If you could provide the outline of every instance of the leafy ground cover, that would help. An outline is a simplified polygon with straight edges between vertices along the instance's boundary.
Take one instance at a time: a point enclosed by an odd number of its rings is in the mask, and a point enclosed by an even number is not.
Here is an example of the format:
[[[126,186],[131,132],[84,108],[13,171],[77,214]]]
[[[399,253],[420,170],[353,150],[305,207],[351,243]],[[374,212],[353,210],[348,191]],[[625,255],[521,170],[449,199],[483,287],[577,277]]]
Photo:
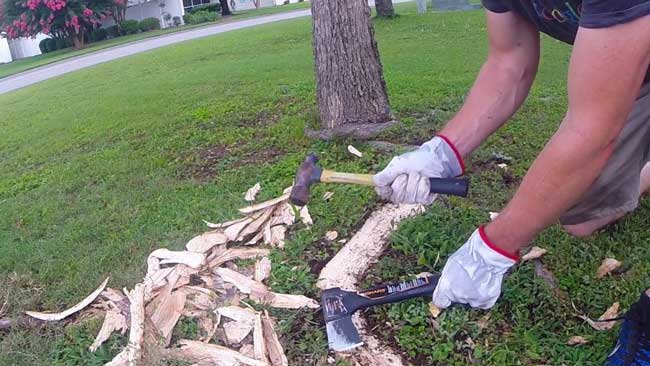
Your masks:
[[[79,50],[69,48],[55,51],[45,54],[18,60],[5,64],[0,64],[0,78],[9,76],[41,66],[49,64],[72,57],[82,55],[112,47],[145,39],[176,32],[189,30],[194,28],[203,27],[225,22],[241,20],[248,18],[267,15],[283,12],[310,8],[309,2],[298,3],[264,8],[238,11],[233,13],[233,15],[221,18],[215,22],[190,25],[184,25],[179,27],[156,30],[124,36],[93,43],[87,47]]]
[[[259,181],[263,188],[259,198],[275,196],[290,183],[297,165],[307,151],[318,152],[324,166],[356,172],[377,171],[391,157],[362,144],[355,145],[366,154],[360,160],[346,152],[347,142],[311,142],[303,136],[304,125],[315,123],[313,70],[309,19],[300,19],[183,43],[93,67],[0,96],[0,204],[0,304],[6,300],[10,317],[25,309],[62,309],[88,294],[108,275],[114,288],[132,285],[144,276],[146,255],[154,248],[179,249],[204,227],[201,220],[219,221],[234,217],[246,189]],[[596,333],[574,316],[570,301],[591,316],[598,316],[617,299],[625,310],[648,284],[650,246],[647,223],[650,206],[646,200],[639,211],[594,238],[575,241],[557,228],[549,229],[534,243],[549,250],[542,263],[558,280],[560,295],[535,275],[534,264],[518,266],[506,281],[502,301],[491,312],[454,308],[432,323],[424,299],[385,307],[368,312],[379,333],[415,365],[600,365],[616,337],[616,330]],[[368,284],[441,269],[446,258],[491,211],[498,211],[512,194],[532,160],[554,130],[566,107],[565,84],[569,48],[545,37],[541,73],[523,110],[468,161],[472,187],[470,198],[442,200],[425,214],[405,223],[392,238],[392,248],[364,280]],[[483,12],[416,15],[414,3],[398,5],[399,18],[374,21],[391,102],[403,126],[384,134],[383,140],[402,143],[418,143],[430,137],[458,108],[486,54]],[[318,296],[315,284],[318,271],[341,245],[322,240],[327,229],[348,237],[377,202],[371,189],[348,186],[315,187],[310,208],[316,224],[310,229],[295,227],[284,252],[274,252],[271,285],[274,290]],[[0,334],[0,365],[101,365],[115,354],[125,338],[115,336],[94,355],[86,351],[100,324],[98,320],[80,320],[64,329],[55,325]],[[328,356],[321,317],[315,312],[274,312],[292,365],[326,365]],[[632,265],[623,276],[595,280],[595,270],[605,256],[613,256]],[[513,158],[508,171],[499,170],[489,158],[495,151]],[[585,335],[591,343],[578,349],[564,345],[570,335]],[[175,338],[196,332],[197,325],[187,320],[177,331]],[[325,190],[336,192],[329,203],[319,199]]]

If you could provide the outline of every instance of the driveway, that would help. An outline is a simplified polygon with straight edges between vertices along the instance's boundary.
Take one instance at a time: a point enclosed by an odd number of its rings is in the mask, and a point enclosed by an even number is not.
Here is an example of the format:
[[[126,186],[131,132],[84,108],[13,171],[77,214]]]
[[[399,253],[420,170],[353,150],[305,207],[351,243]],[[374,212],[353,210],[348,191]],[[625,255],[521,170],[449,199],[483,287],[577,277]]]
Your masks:
[[[71,58],[36,68],[4,78],[0,79],[0,94],[2,94],[34,84],[41,81],[109,61],[173,44],[244,28],[280,21],[303,17],[311,15],[311,11],[307,9],[253,18],[234,22],[220,24],[164,35],[130,43]],[[413,0],[393,0],[393,3],[407,2]],[[374,0],[369,0],[370,5],[374,6]]]

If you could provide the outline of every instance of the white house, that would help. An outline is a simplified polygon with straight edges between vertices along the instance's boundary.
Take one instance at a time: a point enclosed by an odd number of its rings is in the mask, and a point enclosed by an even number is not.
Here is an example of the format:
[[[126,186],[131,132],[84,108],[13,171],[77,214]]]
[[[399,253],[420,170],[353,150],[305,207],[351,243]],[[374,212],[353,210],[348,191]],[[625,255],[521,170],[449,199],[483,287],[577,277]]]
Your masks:
[[[12,40],[8,40],[0,34],[0,63],[7,63],[18,59],[40,55],[41,53],[39,46],[40,41],[49,37],[46,35],[40,33],[34,38],[21,38]]]

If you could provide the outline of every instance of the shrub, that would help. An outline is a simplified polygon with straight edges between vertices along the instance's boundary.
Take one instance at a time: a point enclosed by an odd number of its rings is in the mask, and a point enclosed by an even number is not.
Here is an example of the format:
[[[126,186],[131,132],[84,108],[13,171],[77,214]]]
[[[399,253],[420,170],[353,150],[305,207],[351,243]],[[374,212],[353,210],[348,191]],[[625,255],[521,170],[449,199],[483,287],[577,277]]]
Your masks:
[[[117,25],[114,25],[107,28],[106,27],[107,33],[107,35],[111,38],[115,38],[120,36],[119,29]]]
[[[121,34],[123,35],[127,35],[137,33],[139,30],[139,22],[136,20],[126,20],[122,22],[121,26],[122,30]]]
[[[219,17],[218,13],[211,12],[205,11],[196,11],[198,12],[185,14],[183,18],[186,24],[197,24],[216,21]]]
[[[146,18],[139,22],[139,27],[140,31],[144,32],[152,30],[160,29],[160,23],[159,19],[151,17],[150,18]]]
[[[47,47],[47,43],[49,39],[50,38],[45,38],[39,42],[39,48],[42,54],[48,53],[49,51]]]
[[[177,27],[181,25],[181,17],[177,16],[175,16],[172,18],[173,24],[176,28]]]
[[[189,10],[189,13],[195,13],[201,11],[207,11],[211,12],[220,13],[221,11],[221,7],[220,3],[212,3],[214,4],[203,5],[192,8],[194,9]]]
[[[98,28],[96,29],[95,29],[91,32],[90,37],[92,42],[96,42],[101,41],[106,39],[108,34],[107,30],[103,28]]]
[[[61,38],[57,38],[56,40],[55,38],[55,45],[53,50],[52,48],[52,51],[66,48],[68,45],[66,42],[66,40]]]

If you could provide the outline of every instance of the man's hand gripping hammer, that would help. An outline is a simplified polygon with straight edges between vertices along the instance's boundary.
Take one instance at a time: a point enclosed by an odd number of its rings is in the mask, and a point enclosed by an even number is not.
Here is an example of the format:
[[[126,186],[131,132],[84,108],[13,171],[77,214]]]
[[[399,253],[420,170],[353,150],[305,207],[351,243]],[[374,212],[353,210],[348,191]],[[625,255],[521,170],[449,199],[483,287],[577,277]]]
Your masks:
[[[322,182],[327,183],[344,183],[374,186],[373,175],[369,174],[362,174],[346,173],[324,170],[317,165],[318,159],[315,154],[310,153],[296,172],[295,182],[289,197],[291,203],[300,206],[306,205],[310,197],[310,189],[313,184]],[[434,193],[459,196],[463,197],[467,196],[469,184],[467,179],[447,178],[430,178],[430,184],[431,192]]]

